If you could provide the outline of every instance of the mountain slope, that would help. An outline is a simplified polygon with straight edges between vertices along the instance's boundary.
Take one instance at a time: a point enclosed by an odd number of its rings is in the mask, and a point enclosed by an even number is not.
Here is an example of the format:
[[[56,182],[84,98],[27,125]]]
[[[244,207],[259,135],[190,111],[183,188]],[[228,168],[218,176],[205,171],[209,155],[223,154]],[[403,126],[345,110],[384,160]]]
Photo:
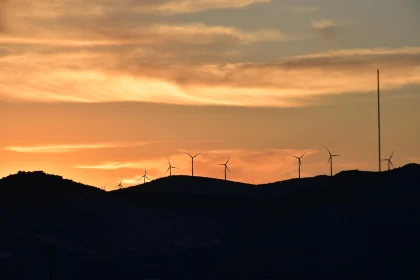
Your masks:
[[[40,172],[15,174],[0,180],[0,219],[2,223],[0,234],[0,250],[2,256],[7,256],[6,269],[0,271],[9,278],[30,279],[46,279],[48,265],[45,253],[45,245],[54,245],[57,279],[138,279],[157,277],[164,279],[208,279],[212,276],[220,279],[418,279],[420,263],[418,252],[420,248],[420,165],[412,164],[387,172],[343,171],[332,177],[326,176],[291,180],[256,186],[208,178],[181,176],[163,178],[146,184],[107,193],[95,188]]]

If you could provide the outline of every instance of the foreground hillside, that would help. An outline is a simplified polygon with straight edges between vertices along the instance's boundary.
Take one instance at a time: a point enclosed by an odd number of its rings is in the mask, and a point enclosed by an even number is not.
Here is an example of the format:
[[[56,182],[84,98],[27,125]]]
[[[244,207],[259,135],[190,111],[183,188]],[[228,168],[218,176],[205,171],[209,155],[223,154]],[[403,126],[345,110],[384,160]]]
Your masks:
[[[411,164],[401,168],[379,174],[375,172],[345,171],[332,177],[324,176],[279,182],[256,186],[208,178],[175,176],[159,179],[146,184],[107,193],[98,189],[41,172],[18,173],[0,180],[0,217],[2,224],[0,235],[0,279],[46,279],[52,272],[54,279],[141,279],[156,277],[164,279],[419,279],[420,275],[420,238],[420,165]]]

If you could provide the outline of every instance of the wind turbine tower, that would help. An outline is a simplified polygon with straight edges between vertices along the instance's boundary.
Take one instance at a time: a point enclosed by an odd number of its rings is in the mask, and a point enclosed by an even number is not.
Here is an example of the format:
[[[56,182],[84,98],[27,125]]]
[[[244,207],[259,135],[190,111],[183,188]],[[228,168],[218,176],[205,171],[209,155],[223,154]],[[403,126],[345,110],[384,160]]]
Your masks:
[[[301,167],[302,165],[301,160],[306,153],[306,151],[302,156],[298,157],[294,156],[291,157],[293,157],[297,159],[298,159],[298,175],[299,177],[298,176],[299,180],[301,177]]]
[[[330,164],[330,175],[333,176],[333,157],[341,156],[339,155],[331,154],[331,153],[328,148],[326,148],[329,154],[329,159],[328,164]]]
[[[165,173],[166,174],[169,170],[170,175],[169,173],[169,176],[172,176],[172,169],[178,169],[178,168],[171,165],[169,158],[168,157],[168,162],[169,166]]]
[[[224,167],[224,180],[227,180],[227,175],[226,171],[229,171],[230,174],[230,171],[227,165],[231,157],[229,157],[227,161],[225,162],[227,163],[219,164],[217,165],[223,165]]]
[[[393,151],[391,155],[388,159],[384,159],[381,161],[387,161],[388,163],[388,172],[391,168],[392,165],[392,168],[395,168],[394,165],[393,165],[391,160],[395,151]]]
[[[120,182],[116,187],[116,188],[121,189],[123,188],[122,182],[122,178],[121,176]]]
[[[191,156],[192,164],[192,176],[194,176],[194,158],[198,156],[199,154],[200,156],[200,153],[193,156],[191,154],[187,153],[186,153],[190,158]]]
[[[147,173],[147,169],[145,167],[145,171],[144,175],[139,178],[143,178],[144,180],[144,185],[145,183],[147,178],[150,182],[150,178],[148,177],[146,171]]]
[[[380,73],[378,68],[377,70],[377,101],[378,125],[378,158],[379,172],[381,172],[381,134],[380,115]]]

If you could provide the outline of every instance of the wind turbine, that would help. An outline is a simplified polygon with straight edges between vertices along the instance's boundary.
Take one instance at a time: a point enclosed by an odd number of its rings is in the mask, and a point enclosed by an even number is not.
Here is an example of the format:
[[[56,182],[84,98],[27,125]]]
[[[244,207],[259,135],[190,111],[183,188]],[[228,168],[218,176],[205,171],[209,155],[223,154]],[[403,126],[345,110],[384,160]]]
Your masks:
[[[188,153],[184,152],[190,157],[191,157],[192,163],[192,176],[194,176],[194,158],[198,156],[199,154],[200,156],[200,153],[193,156]]]
[[[122,181],[122,176],[120,182],[116,187],[117,188],[122,189],[123,188]]]
[[[225,162],[227,163],[221,164],[216,164],[219,165],[223,165],[224,167],[224,180],[226,180],[226,174],[227,176],[226,171],[226,170],[229,171],[230,174],[230,171],[227,165],[231,157],[229,157],[227,161]]]
[[[302,156],[298,157],[294,156],[291,157],[293,157],[297,159],[298,159],[298,173],[300,179],[301,177],[301,167],[302,165],[301,160],[306,153],[306,151]]]
[[[150,178],[146,175],[148,174],[146,174],[147,170],[145,167],[145,172],[143,176],[142,176],[138,178],[143,178],[144,180],[144,185],[145,183],[147,178],[150,182]]]
[[[382,159],[382,161],[387,161],[388,163],[388,172],[391,168],[392,165],[392,168],[395,168],[394,165],[393,165],[391,160],[395,151],[393,151],[391,155],[388,159]]]
[[[169,166],[166,172],[165,171],[165,175],[169,170],[170,174],[169,176],[172,176],[172,169],[178,169],[178,168],[171,165],[169,158],[168,157],[168,162]]]
[[[330,173],[332,177],[333,175],[333,157],[341,156],[339,155],[331,154],[330,150],[326,147],[327,150],[330,156],[329,158],[328,165],[330,162]]]

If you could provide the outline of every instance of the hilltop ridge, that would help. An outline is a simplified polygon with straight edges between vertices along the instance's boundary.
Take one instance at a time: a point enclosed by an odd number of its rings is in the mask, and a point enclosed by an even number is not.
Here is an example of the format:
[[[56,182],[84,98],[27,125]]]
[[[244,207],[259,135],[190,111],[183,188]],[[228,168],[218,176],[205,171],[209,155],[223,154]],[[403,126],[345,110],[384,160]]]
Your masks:
[[[360,184],[373,186],[380,182],[380,178],[386,181],[393,180],[404,182],[409,182],[420,175],[420,164],[409,164],[399,168],[389,171],[380,172],[355,170],[342,171],[333,176],[320,175],[298,179],[296,178],[264,184],[254,185],[246,183],[227,181],[219,179],[202,177],[195,177],[180,175],[160,178],[147,183],[112,191],[110,192],[121,195],[124,194],[131,196],[138,194],[185,194],[223,196],[256,197],[254,198],[284,195],[290,192],[302,189],[308,189],[325,188],[329,186],[335,186],[344,188],[348,185],[352,185],[356,183]]]
[[[17,200],[28,201],[41,201],[62,198],[70,199],[75,196],[79,196],[79,198],[87,196],[95,196],[105,192],[98,188],[73,181],[69,179],[64,179],[62,176],[45,173],[44,171],[37,171],[29,172],[19,171],[18,173],[10,175],[0,179],[0,200],[5,201],[4,203],[10,203]]]
[[[392,181],[409,182],[416,179],[420,171],[420,164],[412,163],[389,171],[384,171],[380,173],[372,171],[350,170],[341,171],[333,176],[320,175],[298,179],[294,178],[287,180],[255,185],[252,184],[206,177],[177,175],[159,178],[147,183],[109,191],[109,193],[121,196],[132,196],[138,194],[166,194],[203,195],[231,197],[252,197],[259,198],[262,194],[271,195],[286,194],[292,190],[320,188],[335,185],[345,186],[357,182],[364,184],[375,185],[380,182]],[[11,195],[21,195],[25,193],[36,196],[47,195],[87,193],[93,194],[106,192],[98,188],[73,181],[58,175],[48,174],[42,171],[27,172],[19,171],[19,172],[0,179],[0,193],[3,197]]]

